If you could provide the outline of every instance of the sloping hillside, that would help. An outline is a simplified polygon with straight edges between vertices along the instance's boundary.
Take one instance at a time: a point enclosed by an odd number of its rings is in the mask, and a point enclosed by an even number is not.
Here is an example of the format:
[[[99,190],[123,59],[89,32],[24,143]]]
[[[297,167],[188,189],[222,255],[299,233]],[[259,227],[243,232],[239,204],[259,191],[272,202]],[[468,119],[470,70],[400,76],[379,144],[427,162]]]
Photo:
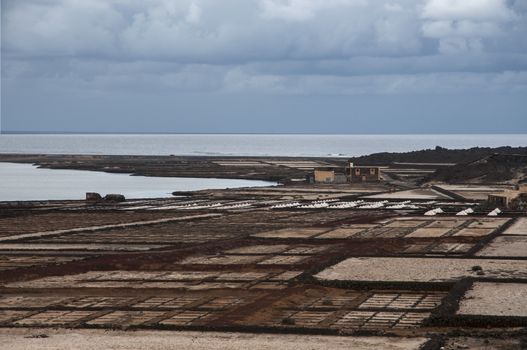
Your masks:
[[[498,182],[517,183],[527,182],[527,153],[522,154],[494,154],[483,158],[479,160],[467,163],[462,163],[452,166],[438,169],[428,177],[427,181],[439,181],[448,183],[463,182],[471,182],[480,183],[489,182],[494,183]]]
[[[435,149],[430,149],[410,152],[390,153],[391,152],[376,153],[365,156],[351,158],[350,161],[361,165],[388,165],[397,162],[428,163],[470,163],[495,154],[509,155],[516,154],[527,154],[527,147],[499,147],[495,148],[485,147],[478,147],[467,149],[448,149],[437,146]]]

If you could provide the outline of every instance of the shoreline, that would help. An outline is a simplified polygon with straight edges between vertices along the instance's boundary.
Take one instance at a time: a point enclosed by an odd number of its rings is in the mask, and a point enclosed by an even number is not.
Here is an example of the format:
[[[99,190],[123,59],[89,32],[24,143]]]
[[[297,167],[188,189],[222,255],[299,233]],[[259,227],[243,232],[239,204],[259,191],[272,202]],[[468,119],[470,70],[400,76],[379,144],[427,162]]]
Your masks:
[[[350,161],[358,165],[371,165],[389,168],[390,174],[385,174],[388,181],[417,186],[428,179],[433,179],[436,172],[443,175],[452,169],[462,173],[466,170],[462,165],[500,154],[504,157],[518,156],[527,157],[527,147],[514,147],[506,146],[497,148],[477,147],[465,149],[448,149],[440,147],[408,152],[385,152],[356,157],[304,157],[264,156],[212,156],[206,155],[196,156],[158,155],[101,155],[79,154],[20,154],[0,153],[0,162],[23,163],[30,163],[43,168],[101,171],[109,173],[125,173],[133,175],[164,177],[177,177],[261,180],[289,184],[302,180],[312,173],[314,168],[331,166],[346,167]],[[419,175],[408,180],[404,172],[413,172]],[[502,175],[502,180],[508,180],[503,173],[493,180],[498,183]]]

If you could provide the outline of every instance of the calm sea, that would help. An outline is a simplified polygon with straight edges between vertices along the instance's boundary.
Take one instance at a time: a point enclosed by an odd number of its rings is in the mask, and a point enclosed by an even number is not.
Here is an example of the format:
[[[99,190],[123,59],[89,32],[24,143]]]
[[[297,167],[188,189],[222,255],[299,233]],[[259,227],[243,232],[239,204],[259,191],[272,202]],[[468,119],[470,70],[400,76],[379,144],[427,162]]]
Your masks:
[[[527,134],[487,135],[324,135],[314,135],[212,134],[124,134],[43,135],[5,135],[0,135],[0,153],[83,154],[122,155],[203,155],[226,156],[304,156],[308,157],[325,156],[357,156],[380,152],[402,152],[437,147],[454,148],[512,146],[527,146]]]
[[[195,178],[177,178],[155,177],[132,176],[125,174],[115,174],[92,171],[45,169],[28,164],[0,163],[0,201],[39,200],[58,200],[83,199],[86,192],[97,192],[103,195],[110,193],[119,193],[124,195],[128,198],[147,198],[170,197],[173,191],[189,191],[196,190],[264,186],[276,185],[272,182],[233,179]]]

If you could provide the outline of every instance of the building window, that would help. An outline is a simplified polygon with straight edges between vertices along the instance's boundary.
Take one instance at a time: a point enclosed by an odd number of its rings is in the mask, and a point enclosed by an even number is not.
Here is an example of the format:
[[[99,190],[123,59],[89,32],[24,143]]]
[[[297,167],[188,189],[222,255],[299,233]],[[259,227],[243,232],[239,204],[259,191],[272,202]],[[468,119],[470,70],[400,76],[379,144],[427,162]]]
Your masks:
[[[355,175],[360,175],[360,168],[356,168],[355,171]]]
[[[375,168],[370,168],[370,173],[371,175],[375,175],[376,171]]]

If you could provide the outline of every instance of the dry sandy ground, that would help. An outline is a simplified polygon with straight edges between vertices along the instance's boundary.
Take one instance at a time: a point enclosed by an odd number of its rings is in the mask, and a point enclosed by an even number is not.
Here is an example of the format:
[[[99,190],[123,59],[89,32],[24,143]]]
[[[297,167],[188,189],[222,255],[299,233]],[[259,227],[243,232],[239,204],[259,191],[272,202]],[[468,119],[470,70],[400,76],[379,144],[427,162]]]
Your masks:
[[[267,350],[271,349],[292,350],[302,349],[317,350],[350,349],[356,350],[371,349],[401,350],[406,349],[417,349],[426,342],[426,338],[360,337],[348,337],[326,336],[262,334],[198,332],[139,331],[134,332],[95,330],[39,329],[7,329],[0,329],[0,348],[14,350],[26,350],[35,349],[44,350],[67,349],[86,350],[103,349],[120,350],[129,349],[140,350],[144,349],[167,350],[179,349],[192,350],[218,349],[225,350],[245,349],[258,350]],[[44,334],[48,336],[39,338],[34,336]]]
[[[481,278],[518,278],[527,279],[527,261],[523,260],[464,259],[425,258],[349,258],[320,272],[316,277],[323,280],[371,281],[380,282],[448,282],[471,276]],[[476,266],[482,268],[481,275],[471,268]]]
[[[477,256],[496,257],[527,257],[527,236],[501,236],[496,238],[488,244],[481,250],[476,254]]]
[[[515,223],[508,228],[503,234],[508,235],[527,235],[527,218],[518,218]]]
[[[479,350],[520,350],[524,349],[522,346],[520,339],[507,339],[483,338],[457,337],[459,338],[454,338],[448,339],[445,345],[442,349],[447,350],[458,350],[462,349]]]
[[[456,314],[479,315],[504,316],[516,316],[527,317],[527,284],[521,283],[503,283],[475,282],[471,289],[467,291],[460,303],[459,309]]]

